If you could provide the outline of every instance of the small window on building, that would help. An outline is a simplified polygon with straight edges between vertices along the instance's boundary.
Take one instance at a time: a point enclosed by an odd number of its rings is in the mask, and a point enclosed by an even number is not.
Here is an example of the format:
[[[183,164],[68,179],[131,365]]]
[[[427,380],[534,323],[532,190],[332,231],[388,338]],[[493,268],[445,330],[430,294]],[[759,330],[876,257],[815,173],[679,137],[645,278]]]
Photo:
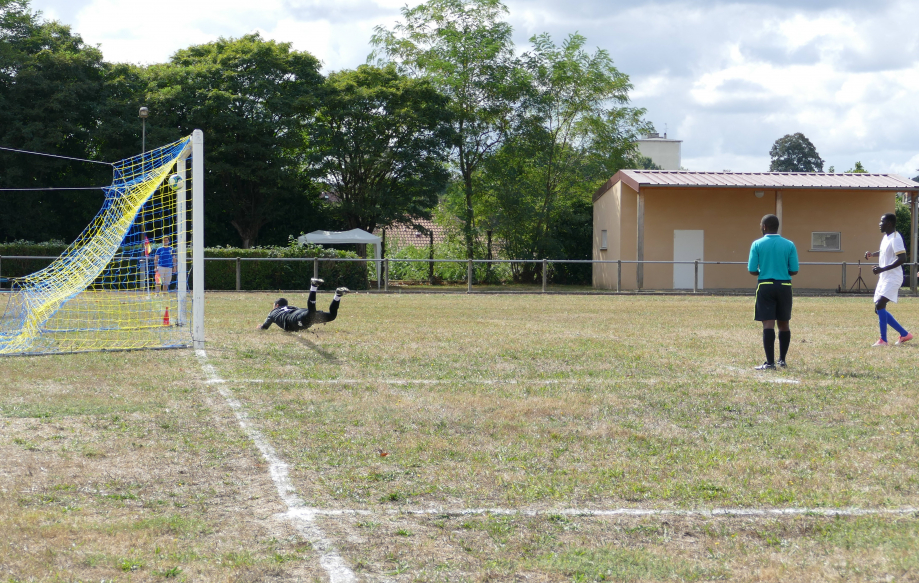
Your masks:
[[[841,251],[841,236],[840,232],[812,232],[812,241],[810,251]]]
[[[601,238],[600,249],[602,250],[606,250],[608,246],[608,239],[607,230],[601,230]]]

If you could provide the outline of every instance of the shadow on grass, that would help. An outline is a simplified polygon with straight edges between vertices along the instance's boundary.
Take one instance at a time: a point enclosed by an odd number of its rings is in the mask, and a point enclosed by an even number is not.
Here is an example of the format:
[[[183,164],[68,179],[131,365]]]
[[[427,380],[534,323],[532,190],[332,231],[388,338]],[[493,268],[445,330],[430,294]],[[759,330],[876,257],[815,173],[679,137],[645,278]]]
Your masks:
[[[325,350],[305,336],[300,334],[292,333],[293,338],[298,342],[314,351],[329,362],[333,364],[341,364],[341,361],[333,354]],[[306,335],[306,332],[302,333]]]

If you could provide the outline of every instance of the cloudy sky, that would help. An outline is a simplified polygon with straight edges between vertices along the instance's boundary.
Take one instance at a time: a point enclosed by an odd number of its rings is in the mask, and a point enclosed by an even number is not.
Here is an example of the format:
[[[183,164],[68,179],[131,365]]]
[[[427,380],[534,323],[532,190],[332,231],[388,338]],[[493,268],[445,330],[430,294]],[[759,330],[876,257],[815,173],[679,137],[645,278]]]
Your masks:
[[[683,166],[692,170],[768,171],[770,146],[780,136],[801,131],[814,143],[827,165],[842,172],[860,161],[871,172],[894,172],[911,177],[919,174],[919,18],[919,2],[912,0],[753,0],[746,2],[692,0],[638,3],[618,0],[506,0],[518,50],[525,48],[531,35],[549,31],[558,42],[574,31],[587,37],[589,46],[606,49],[634,85],[632,104],[647,109],[647,118],[670,137],[682,140]],[[395,24],[405,0],[163,0],[142,3],[126,0],[32,0],[32,8],[72,26],[88,43],[100,45],[106,60],[148,63],[165,61],[178,48],[255,31],[313,53],[324,63],[326,72],[356,66],[366,61],[373,26]]]

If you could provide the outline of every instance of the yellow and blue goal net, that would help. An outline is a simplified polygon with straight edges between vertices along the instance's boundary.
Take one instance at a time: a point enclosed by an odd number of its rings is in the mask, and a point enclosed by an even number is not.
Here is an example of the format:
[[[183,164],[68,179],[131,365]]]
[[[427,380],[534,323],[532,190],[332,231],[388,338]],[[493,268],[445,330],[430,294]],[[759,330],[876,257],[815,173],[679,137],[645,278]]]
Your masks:
[[[11,280],[0,325],[0,355],[15,355],[185,347],[192,345],[192,266],[203,262],[194,260],[194,235],[193,214],[192,181],[202,173],[195,171],[191,136],[176,142],[115,163],[112,185],[104,188],[105,198],[101,210],[70,246],[47,267],[29,275]]]

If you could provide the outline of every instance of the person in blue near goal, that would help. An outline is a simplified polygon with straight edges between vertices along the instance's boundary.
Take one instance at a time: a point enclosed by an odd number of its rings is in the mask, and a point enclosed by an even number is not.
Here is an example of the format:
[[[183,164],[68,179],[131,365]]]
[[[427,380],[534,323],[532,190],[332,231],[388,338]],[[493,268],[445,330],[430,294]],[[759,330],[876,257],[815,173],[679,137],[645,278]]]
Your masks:
[[[875,310],[879,318],[880,332],[880,338],[873,346],[887,346],[887,330],[888,326],[892,327],[901,335],[895,344],[901,344],[913,339],[913,335],[900,325],[886,309],[889,302],[897,302],[899,289],[903,283],[903,272],[901,266],[906,260],[906,254],[904,242],[900,234],[896,230],[896,215],[892,213],[886,213],[881,217],[879,228],[884,233],[879,252],[865,252],[865,258],[878,257],[878,265],[871,270],[879,277],[874,296]]]
[[[155,272],[159,275],[160,283],[160,291],[167,292],[171,283],[173,274],[176,273],[177,267],[174,258],[173,250],[170,246],[170,238],[164,235],[162,245],[154,252]]]
[[[258,325],[257,329],[267,330],[274,323],[285,331],[290,332],[296,332],[304,330],[315,324],[331,322],[336,319],[342,296],[350,291],[347,287],[337,287],[328,312],[316,310],[316,294],[319,285],[325,281],[318,278],[312,278],[310,291],[308,299],[308,307],[304,309],[290,306],[285,298],[279,298],[274,304],[273,308],[262,324]]]
[[[798,256],[794,243],[778,235],[779,221],[777,215],[769,214],[762,218],[760,226],[763,237],[752,243],[748,263],[748,271],[758,277],[755,304],[755,320],[763,323],[763,344],[767,362],[754,368],[758,370],[773,370],[786,367],[786,357],[790,342],[791,335],[789,323],[792,311],[792,289],[791,276],[797,275],[799,268]],[[780,358],[775,361],[776,324],[779,330]]]

